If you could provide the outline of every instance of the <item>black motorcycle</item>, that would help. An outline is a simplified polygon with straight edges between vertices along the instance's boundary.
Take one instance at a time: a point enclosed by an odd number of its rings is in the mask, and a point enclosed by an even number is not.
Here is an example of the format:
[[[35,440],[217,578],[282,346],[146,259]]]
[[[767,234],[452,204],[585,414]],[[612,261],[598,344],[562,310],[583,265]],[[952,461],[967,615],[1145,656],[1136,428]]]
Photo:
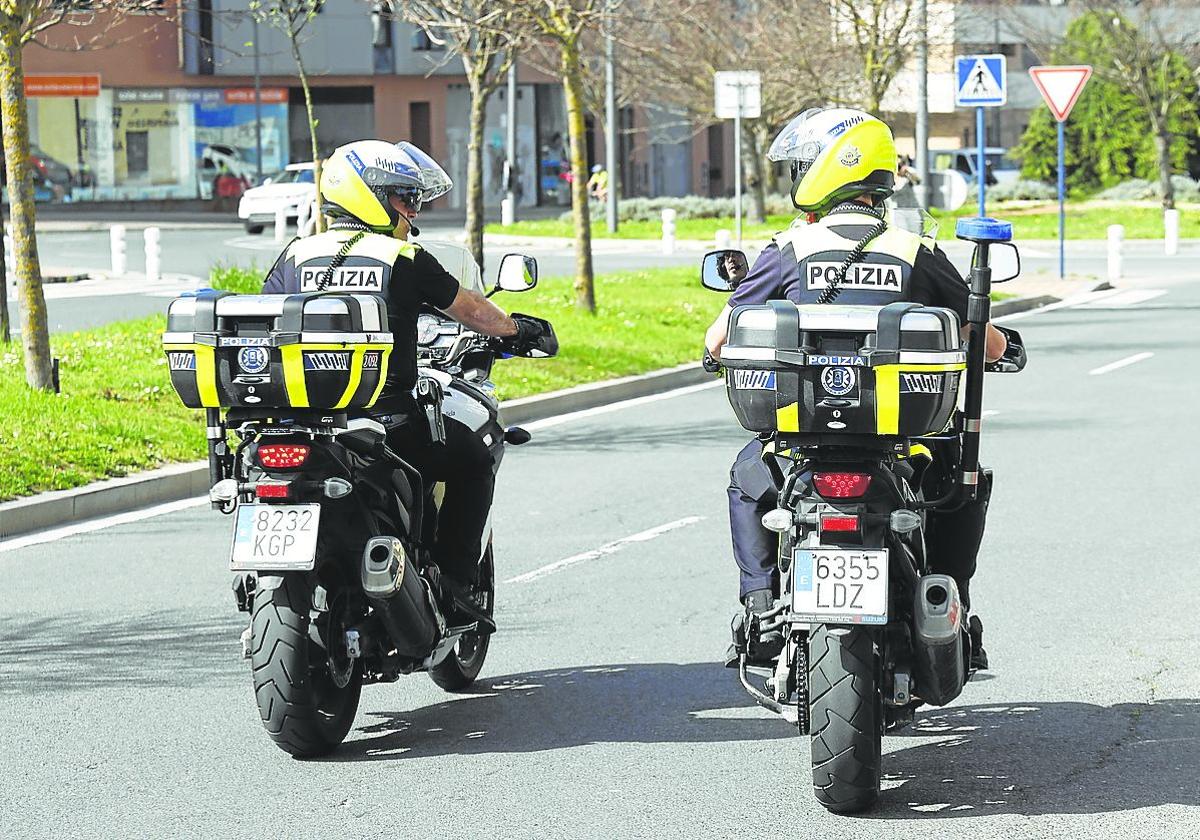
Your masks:
[[[242,641],[264,727],[278,747],[299,758],[329,754],[343,741],[354,720],[363,684],[395,681],[400,675],[424,670],[446,691],[462,690],[478,677],[494,625],[494,564],[490,531],[484,534],[476,578],[465,587],[445,580],[430,555],[436,532],[440,485],[430,484],[386,443],[390,424],[415,421],[425,427],[434,445],[444,442],[443,399],[451,416],[456,409],[490,449],[497,470],[507,444],[522,444],[531,437],[520,427],[503,428],[487,376],[496,357],[512,353],[504,342],[458,329],[452,351],[432,355],[422,342],[423,373],[415,392],[419,413],[402,417],[366,413],[384,385],[391,342],[383,300],[375,296],[336,293],[260,296],[202,293],[172,302],[164,341],[174,384],[186,405],[207,408],[212,505],[235,518],[230,558],[237,607],[251,616]],[[496,290],[523,291],[537,283],[533,259],[510,254],[503,262]],[[522,356],[549,357],[558,351],[551,325],[543,321],[545,336]],[[228,430],[239,440],[231,450]]]
[[[899,302],[884,307],[799,305],[784,301],[734,308],[722,358],[730,401],[741,424],[764,439],[764,458],[779,491],[777,508],[764,514],[763,525],[779,534],[780,599],[768,611],[738,613],[732,627],[741,683],[760,705],[793,720],[810,737],[813,786],[818,801],[833,812],[851,813],[870,808],[879,798],[882,734],[906,725],[921,704],[944,705],[957,697],[971,674],[971,624],[952,576],[931,573],[924,547],[928,510],[947,510],[977,498],[981,476],[978,460],[983,385],[985,326],[989,319],[993,251],[1015,266],[1000,279],[1017,276],[1019,263],[1009,224],[983,219],[960,220],[958,236],[976,243],[970,276],[969,339],[963,351],[957,315],[949,310]],[[932,465],[934,441],[961,436],[961,461],[950,468],[951,489],[937,498],[924,498],[922,476]],[[710,289],[730,292],[747,269],[741,251],[717,251],[705,256],[701,282]],[[1004,358],[985,367],[998,372],[1017,372],[1025,366],[1025,349],[1017,331],[1002,328],[1009,342]],[[769,670],[749,664],[762,640],[783,637],[783,649]],[[965,410],[956,412],[960,381],[965,377]]]

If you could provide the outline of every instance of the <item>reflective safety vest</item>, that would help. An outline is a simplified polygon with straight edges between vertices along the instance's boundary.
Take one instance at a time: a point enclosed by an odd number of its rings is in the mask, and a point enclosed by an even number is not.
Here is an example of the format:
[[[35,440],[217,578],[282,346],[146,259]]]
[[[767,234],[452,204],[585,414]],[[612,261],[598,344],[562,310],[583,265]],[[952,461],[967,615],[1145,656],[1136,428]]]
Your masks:
[[[384,235],[367,232],[354,243],[339,267],[334,270],[325,291],[377,294],[387,299],[392,270],[399,256],[413,260],[420,246]],[[334,258],[348,240],[360,232],[352,230],[335,229],[313,236],[294,240],[272,270],[264,286],[264,293],[293,293],[318,291],[320,282]]]
[[[880,220],[877,216],[866,212],[838,211],[827,215],[813,224],[798,223],[773,237],[783,260],[795,259],[799,267],[799,282],[785,289],[788,299],[801,304],[816,303],[831,281],[838,276],[844,259]],[[911,283],[914,264],[921,245],[932,247],[930,241],[901,228],[889,225],[882,234],[870,241],[859,259],[850,266],[840,286],[842,290],[835,300],[835,304],[880,306],[911,299]]]

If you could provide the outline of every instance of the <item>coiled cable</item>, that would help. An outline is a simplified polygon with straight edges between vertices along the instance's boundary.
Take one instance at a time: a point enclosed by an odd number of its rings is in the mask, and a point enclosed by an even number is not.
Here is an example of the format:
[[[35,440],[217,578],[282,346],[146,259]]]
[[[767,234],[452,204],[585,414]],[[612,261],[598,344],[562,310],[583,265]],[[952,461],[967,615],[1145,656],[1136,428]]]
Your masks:
[[[883,233],[888,227],[887,220],[881,217],[878,223],[870,229],[864,237],[858,241],[844,259],[838,270],[837,275],[827,285],[817,300],[817,304],[829,304],[834,302],[842,291],[842,285],[850,267],[860,259],[868,244]],[[867,212],[873,215],[879,215],[873,209],[862,205],[855,205],[852,209],[856,212]],[[835,207],[831,213],[840,209]]]

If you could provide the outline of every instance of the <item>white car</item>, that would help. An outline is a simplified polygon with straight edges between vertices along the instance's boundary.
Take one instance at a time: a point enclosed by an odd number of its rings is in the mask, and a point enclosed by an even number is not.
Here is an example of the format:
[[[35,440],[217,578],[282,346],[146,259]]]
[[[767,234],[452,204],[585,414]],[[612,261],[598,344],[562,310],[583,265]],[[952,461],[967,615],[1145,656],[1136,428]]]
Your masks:
[[[238,213],[247,233],[260,234],[266,226],[274,225],[277,208],[282,207],[288,221],[294,224],[299,214],[299,207],[305,204],[312,204],[316,197],[313,162],[289,164],[285,170],[265,180],[263,185],[246,190],[240,198]]]

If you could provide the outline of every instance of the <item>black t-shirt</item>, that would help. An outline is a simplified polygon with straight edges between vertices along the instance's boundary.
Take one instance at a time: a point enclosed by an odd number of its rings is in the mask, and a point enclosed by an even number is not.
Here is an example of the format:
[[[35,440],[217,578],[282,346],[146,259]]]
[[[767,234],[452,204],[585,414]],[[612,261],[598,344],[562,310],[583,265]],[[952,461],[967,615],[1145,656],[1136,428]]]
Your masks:
[[[458,282],[428,251],[417,250],[414,260],[400,256],[393,266],[389,284],[387,305],[390,325],[394,343],[389,365],[387,383],[376,408],[399,411],[412,406],[409,393],[416,384],[417,372],[417,320],[422,303],[444,310],[454,301],[460,287]]]

